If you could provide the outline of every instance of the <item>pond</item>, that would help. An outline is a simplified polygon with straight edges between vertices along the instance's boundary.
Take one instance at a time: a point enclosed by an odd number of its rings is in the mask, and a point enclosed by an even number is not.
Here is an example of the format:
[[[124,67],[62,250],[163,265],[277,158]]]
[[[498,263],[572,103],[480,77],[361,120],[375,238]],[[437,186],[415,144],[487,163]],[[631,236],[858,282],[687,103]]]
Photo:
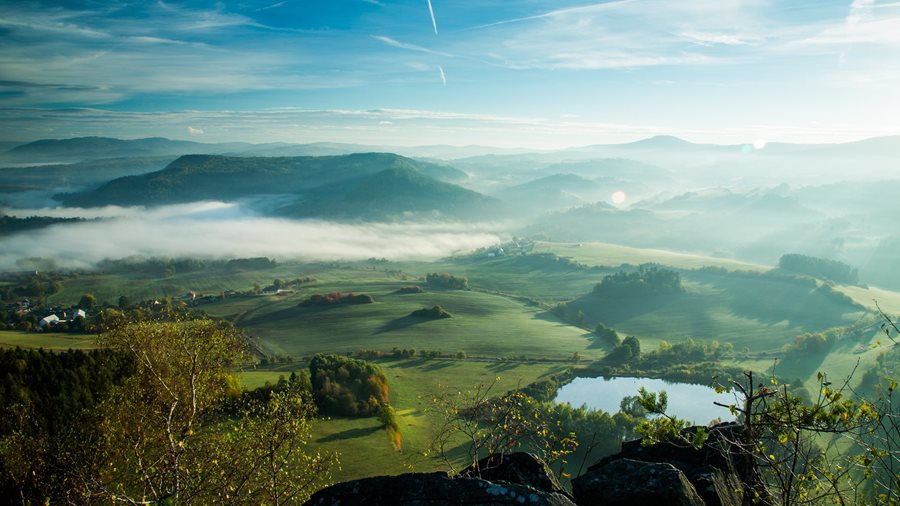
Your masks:
[[[658,392],[664,389],[668,395],[668,414],[699,424],[705,425],[711,420],[718,418],[724,421],[735,419],[728,409],[713,405],[714,401],[729,404],[735,403],[734,395],[730,393],[717,394],[712,388],[702,385],[670,382],[658,379],[629,377],[597,378],[579,378],[560,388],[554,401],[561,403],[568,403],[576,407],[586,405],[590,408],[614,413],[619,411],[620,403],[624,397],[637,395],[639,388],[643,387],[650,391]]]

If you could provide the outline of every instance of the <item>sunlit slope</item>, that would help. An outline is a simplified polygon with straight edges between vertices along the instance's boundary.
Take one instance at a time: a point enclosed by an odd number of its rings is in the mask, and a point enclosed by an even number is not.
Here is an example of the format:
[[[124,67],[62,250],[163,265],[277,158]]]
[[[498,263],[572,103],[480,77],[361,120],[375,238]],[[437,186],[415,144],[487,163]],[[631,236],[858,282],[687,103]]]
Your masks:
[[[270,285],[275,278],[292,279],[299,277],[315,276],[319,273],[328,272],[330,276],[352,278],[360,275],[352,267],[342,271],[330,265],[283,263],[272,268],[241,270],[225,268],[212,268],[189,272],[169,274],[144,270],[137,270],[125,273],[93,274],[85,274],[78,277],[64,280],[61,291],[48,297],[51,304],[75,304],[84,293],[93,293],[98,300],[106,304],[116,305],[119,297],[124,295],[134,302],[172,297],[176,299],[185,297],[190,290],[199,295],[218,295],[227,290],[245,291],[257,284],[263,287]],[[371,272],[367,273],[363,272],[362,276],[372,276]],[[383,272],[377,276],[384,277]]]
[[[579,262],[591,265],[604,266],[617,266],[623,264],[639,265],[645,263],[656,263],[676,268],[689,269],[704,267],[720,267],[731,270],[765,271],[771,268],[767,266],[730,259],[680,253],[658,249],[636,248],[608,243],[593,242],[575,243],[561,243],[536,241],[534,252],[551,252],[561,256],[570,257]]]
[[[474,291],[429,291],[418,294],[403,294],[393,293],[404,283],[337,283],[308,288],[293,296],[271,301],[249,299],[243,304],[239,301],[216,303],[202,307],[211,314],[234,318],[237,324],[259,338],[264,348],[273,353],[298,357],[321,352],[339,353],[366,349],[389,351],[395,348],[438,351],[454,354],[461,351],[472,356],[500,357],[521,356],[536,358],[569,359],[576,351],[586,358],[598,358],[603,354],[600,349],[590,348],[591,340],[585,331],[559,322],[540,309],[506,297]],[[302,307],[297,304],[313,293],[323,293],[332,291],[368,293],[377,301],[371,304]],[[433,320],[409,316],[413,310],[441,305],[453,318]]]
[[[13,330],[4,330],[0,332],[0,348],[43,348],[44,350],[61,351],[72,349],[91,349],[96,347],[94,335],[59,333],[45,333],[29,332]]]
[[[561,373],[566,366],[557,364],[525,364],[502,362],[480,362],[432,359],[388,360],[377,361],[389,379],[391,404],[396,410],[403,440],[402,452],[395,452],[383,427],[376,418],[332,418],[316,425],[312,443],[316,447],[341,453],[341,468],[334,477],[340,481],[376,475],[398,474],[412,470],[423,472],[443,469],[443,463],[435,457],[424,457],[435,430],[442,423],[441,415],[431,410],[433,396],[470,390],[477,384],[488,385],[498,380],[491,392],[498,395],[546,376]],[[241,380],[248,389],[259,386],[265,381],[275,382],[280,374],[288,377],[291,369],[287,367],[277,371],[269,370],[244,373]],[[463,455],[452,452],[452,457]]]
[[[732,343],[739,350],[746,347],[753,351],[776,351],[800,334],[825,330],[837,326],[846,326],[854,323],[866,314],[863,309],[847,301],[836,300],[817,292],[814,288],[794,283],[763,278],[757,279],[745,277],[711,277],[690,273],[685,275],[684,293],[631,299],[610,300],[587,294],[570,303],[570,311],[582,311],[588,324],[602,323],[619,331],[654,343],[660,340],[676,341],[692,338]]]
[[[859,304],[874,310],[878,305],[884,311],[892,316],[900,314],[900,293],[893,291],[880,288],[874,286],[866,287],[847,285],[838,285],[836,289],[847,295]]]

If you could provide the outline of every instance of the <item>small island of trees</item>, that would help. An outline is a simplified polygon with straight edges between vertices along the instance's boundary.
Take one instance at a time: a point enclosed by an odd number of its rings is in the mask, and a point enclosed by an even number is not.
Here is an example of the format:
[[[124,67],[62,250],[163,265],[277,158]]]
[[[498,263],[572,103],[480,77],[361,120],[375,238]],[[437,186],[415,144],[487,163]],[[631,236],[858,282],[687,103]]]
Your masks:
[[[459,277],[451,275],[445,272],[446,273],[429,273],[426,277],[426,283],[431,286],[450,289],[465,290],[469,289],[468,279],[465,277]]]
[[[453,316],[439,305],[436,305],[431,308],[424,308],[417,310],[413,311],[410,315],[412,317],[434,319],[443,319],[450,318]]]
[[[620,271],[611,275],[605,276],[601,282],[594,286],[593,295],[600,297],[631,298],[649,296],[673,294],[683,292],[680,274],[675,271],[654,266],[644,265],[634,272]]]

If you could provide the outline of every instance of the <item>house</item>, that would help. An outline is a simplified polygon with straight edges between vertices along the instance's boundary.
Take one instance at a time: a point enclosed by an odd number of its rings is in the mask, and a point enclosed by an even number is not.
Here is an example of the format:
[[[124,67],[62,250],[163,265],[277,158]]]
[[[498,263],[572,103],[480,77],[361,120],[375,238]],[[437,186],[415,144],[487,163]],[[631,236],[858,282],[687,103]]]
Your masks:
[[[60,318],[55,314],[50,315],[43,318],[39,321],[39,327],[43,328],[49,325],[53,325],[59,322]]]
[[[71,319],[74,320],[79,317],[86,318],[86,314],[84,310],[80,309],[75,309],[72,313]]]

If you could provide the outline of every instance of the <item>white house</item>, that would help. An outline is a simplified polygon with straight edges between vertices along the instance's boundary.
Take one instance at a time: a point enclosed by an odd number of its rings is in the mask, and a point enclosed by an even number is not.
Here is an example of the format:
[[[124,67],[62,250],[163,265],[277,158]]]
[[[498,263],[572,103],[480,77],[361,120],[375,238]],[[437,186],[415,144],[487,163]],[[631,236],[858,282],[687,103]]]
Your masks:
[[[60,319],[55,313],[50,315],[43,318],[39,321],[39,327],[43,328],[44,327],[58,323]]]

